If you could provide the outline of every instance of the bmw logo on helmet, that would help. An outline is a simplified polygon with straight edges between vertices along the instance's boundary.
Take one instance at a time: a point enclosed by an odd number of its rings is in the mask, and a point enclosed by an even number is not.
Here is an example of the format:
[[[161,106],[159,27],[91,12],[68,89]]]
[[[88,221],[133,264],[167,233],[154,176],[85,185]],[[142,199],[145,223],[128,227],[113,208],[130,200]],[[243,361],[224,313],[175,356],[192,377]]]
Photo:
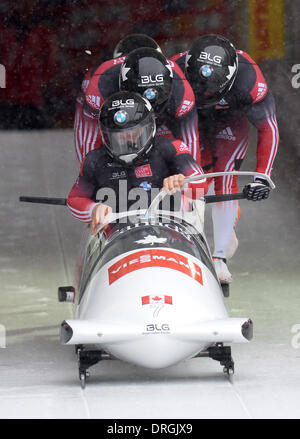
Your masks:
[[[200,68],[200,72],[202,75],[202,76],[206,77],[210,77],[212,74],[213,69],[208,65],[205,65]]]
[[[126,122],[128,118],[128,114],[127,112],[123,110],[120,110],[116,112],[114,116],[114,120],[118,125],[122,125]]]
[[[148,88],[148,90],[147,88],[143,94],[143,97],[150,101],[150,102],[155,100],[157,96],[157,90],[156,90],[152,88]]]

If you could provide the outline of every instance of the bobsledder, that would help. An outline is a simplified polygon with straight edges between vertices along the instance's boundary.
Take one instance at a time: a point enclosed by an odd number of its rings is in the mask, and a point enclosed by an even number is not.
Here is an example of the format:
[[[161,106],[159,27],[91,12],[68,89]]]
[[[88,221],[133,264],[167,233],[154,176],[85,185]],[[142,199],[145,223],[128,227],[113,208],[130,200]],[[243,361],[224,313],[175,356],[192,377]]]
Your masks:
[[[193,210],[186,212],[172,212],[159,209],[159,204],[166,193],[162,190],[148,209],[110,214],[94,236],[88,235],[79,270],[78,284],[74,287],[58,287],[59,301],[75,302],[75,319],[65,319],[61,324],[60,339],[62,344],[74,345],[78,357],[79,379],[84,389],[90,367],[105,359],[117,359],[148,368],[165,368],[195,357],[209,357],[220,362],[226,375],[234,373],[234,362],[231,355],[231,347],[223,344],[250,342],[253,335],[253,323],[249,317],[234,318],[229,316],[224,297],[228,296],[228,290],[220,284],[215,271],[209,246],[204,233],[204,215],[205,203],[244,198],[243,194],[208,196],[192,202]],[[205,174],[202,178],[223,175],[261,175],[254,172],[228,172]],[[20,201],[43,202],[47,203],[47,199],[21,196]],[[48,199],[49,204],[66,204],[62,199]],[[264,175],[271,188],[275,187],[270,178]],[[192,176],[185,181],[194,181]]]

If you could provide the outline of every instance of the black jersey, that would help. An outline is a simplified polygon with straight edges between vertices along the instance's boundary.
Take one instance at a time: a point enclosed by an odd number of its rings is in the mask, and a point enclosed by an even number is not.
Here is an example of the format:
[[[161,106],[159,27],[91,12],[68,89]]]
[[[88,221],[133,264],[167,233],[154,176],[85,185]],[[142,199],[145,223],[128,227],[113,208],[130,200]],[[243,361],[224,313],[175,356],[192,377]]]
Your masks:
[[[249,115],[252,123],[259,123],[263,117],[270,113],[274,112],[274,101],[261,71],[258,66],[246,52],[239,50],[237,51],[238,65],[237,75],[232,87],[218,104],[210,108],[198,109],[199,125],[199,129],[206,129],[209,123],[214,122],[228,118],[237,117],[242,113]],[[184,70],[186,52],[174,56],[172,60],[176,62]],[[261,105],[254,105],[259,103],[264,103]]]
[[[279,137],[274,98],[271,93],[260,69],[253,59],[245,51],[237,50],[238,62],[238,69],[236,77],[232,87],[218,104],[210,108],[198,109],[198,127],[201,137],[209,136],[217,133],[225,127],[227,122],[246,116],[249,121],[256,127],[258,132],[257,155],[258,171],[270,175],[272,165],[278,149]],[[183,52],[170,58],[184,70],[185,58],[187,52]]]
[[[80,174],[68,197],[68,205],[74,217],[85,222],[90,222],[92,210],[95,204],[97,195],[98,199],[109,204],[112,199],[114,205],[110,207],[116,212],[132,209],[133,204],[140,200],[139,208],[147,208],[153,198],[163,186],[163,181],[166,177],[177,174],[182,174],[186,176],[197,175],[203,175],[203,171],[191,155],[186,145],[178,140],[171,140],[157,135],[154,140],[155,144],[147,157],[142,157],[131,166],[126,166],[112,159],[108,154],[105,148],[96,149],[88,153],[82,166]],[[207,190],[206,179],[193,183],[192,189],[203,189],[202,194]]]

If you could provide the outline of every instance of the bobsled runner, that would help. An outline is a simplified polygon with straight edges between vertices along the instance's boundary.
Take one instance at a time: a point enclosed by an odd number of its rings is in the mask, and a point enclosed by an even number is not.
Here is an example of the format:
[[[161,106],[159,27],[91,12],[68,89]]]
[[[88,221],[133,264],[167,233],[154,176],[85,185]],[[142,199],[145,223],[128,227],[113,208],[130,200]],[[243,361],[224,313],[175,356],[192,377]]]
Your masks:
[[[58,288],[59,301],[74,302],[74,319],[67,319],[62,322],[60,332],[61,344],[74,345],[78,357],[79,377],[83,389],[91,366],[105,359],[117,359],[147,368],[164,368],[192,358],[206,356],[220,362],[226,375],[234,373],[234,362],[231,355],[231,347],[224,344],[249,342],[253,335],[253,323],[249,317],[229,317],[225,301],[228,291],[220,284],[215,271],[210,250],[204,232],[204,203],[242,197],[241,193],[230,196],[210,196],[192,202],[192,209],[186,212],[170,212],[158,208],[166,192],[161,191],[147,210],[132,211],[109,215],[93,237],[87,228],[87,238],[78,269],[78,285]],[[220,175],[262,175],[257,173],[235,172],[205,174],[204,178]],[[269,182],[271,188],[276,187],[267,176],[263,175]],[[65,204],[57,199],[52,204]],[[193,181],[191,176],[187,181]]]

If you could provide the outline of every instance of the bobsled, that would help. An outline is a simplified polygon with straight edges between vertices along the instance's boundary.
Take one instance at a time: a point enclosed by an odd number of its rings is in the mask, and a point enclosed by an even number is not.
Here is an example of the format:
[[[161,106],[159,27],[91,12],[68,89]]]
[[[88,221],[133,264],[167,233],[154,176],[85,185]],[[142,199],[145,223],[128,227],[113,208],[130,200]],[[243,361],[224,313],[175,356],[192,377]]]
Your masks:
[[[229,317],[225,301],[226,291],[217,278],[209,246],[204,233],[204,219],[205,199],[193,201],[189,212],[175,212],[160,210],[158,206],[166,193],[162,190],[148,209],[110,215],[94,237],[89,234],[80,265],[77,285],[73,287],[59,287],[59,301],[75,301],[75,319],[65,319],[61,325],[60,338],[63,345],[75,345],[78,358],[80,383],[84,388],[89,367],[104,359],[117,359],[147,368],[165,368],[195,357],[207,356],[220,362],[226,375],[234,373],[234,362],[231,356],[231,347],[223,344],[248,343],[253,337],[253,323],[249,317]],[[228,174],[259,175],[259,173],[239,172],[206,174],[206,177]],[[272,187],[274,183],[264,175]]]
[[[110,214],[94,236],[90,235],[90,229],[86,228],[86,238],[77,269],[76,285],[58,287],[58,297],[60,302],[74,302],[74,318],[65,320],[61,323],[60,340],[63,345],[74,345],[78,357],[79,379],[83,389],[89,374],[88,369],[102,360],[116,359],[147,368],[165,368],[196,357],[209,357],[219,362],[227,375],[234,373],[234,362],[231,355],[231,343],[247,343],[253,338],[253,323],[249,317],[230,317],[226,306],[227,286],[221,285],[215,272],[211,252],[204,231],[205,203],[245,198],[243,194],[207,196],[192,202],[188,211],[167,211],[159,208],[166,193],[162,190],[147,209]],[[258,175],[267,180],[272,190],[275,186],[268,176],[256,172],[232,171],[206,174],[202,178],[226,175]],[[20,201],[26,201],[65,205],[65,199],[45,199],[21,196]],[[189,182],[200,177],[196,176],[185,180]]]

